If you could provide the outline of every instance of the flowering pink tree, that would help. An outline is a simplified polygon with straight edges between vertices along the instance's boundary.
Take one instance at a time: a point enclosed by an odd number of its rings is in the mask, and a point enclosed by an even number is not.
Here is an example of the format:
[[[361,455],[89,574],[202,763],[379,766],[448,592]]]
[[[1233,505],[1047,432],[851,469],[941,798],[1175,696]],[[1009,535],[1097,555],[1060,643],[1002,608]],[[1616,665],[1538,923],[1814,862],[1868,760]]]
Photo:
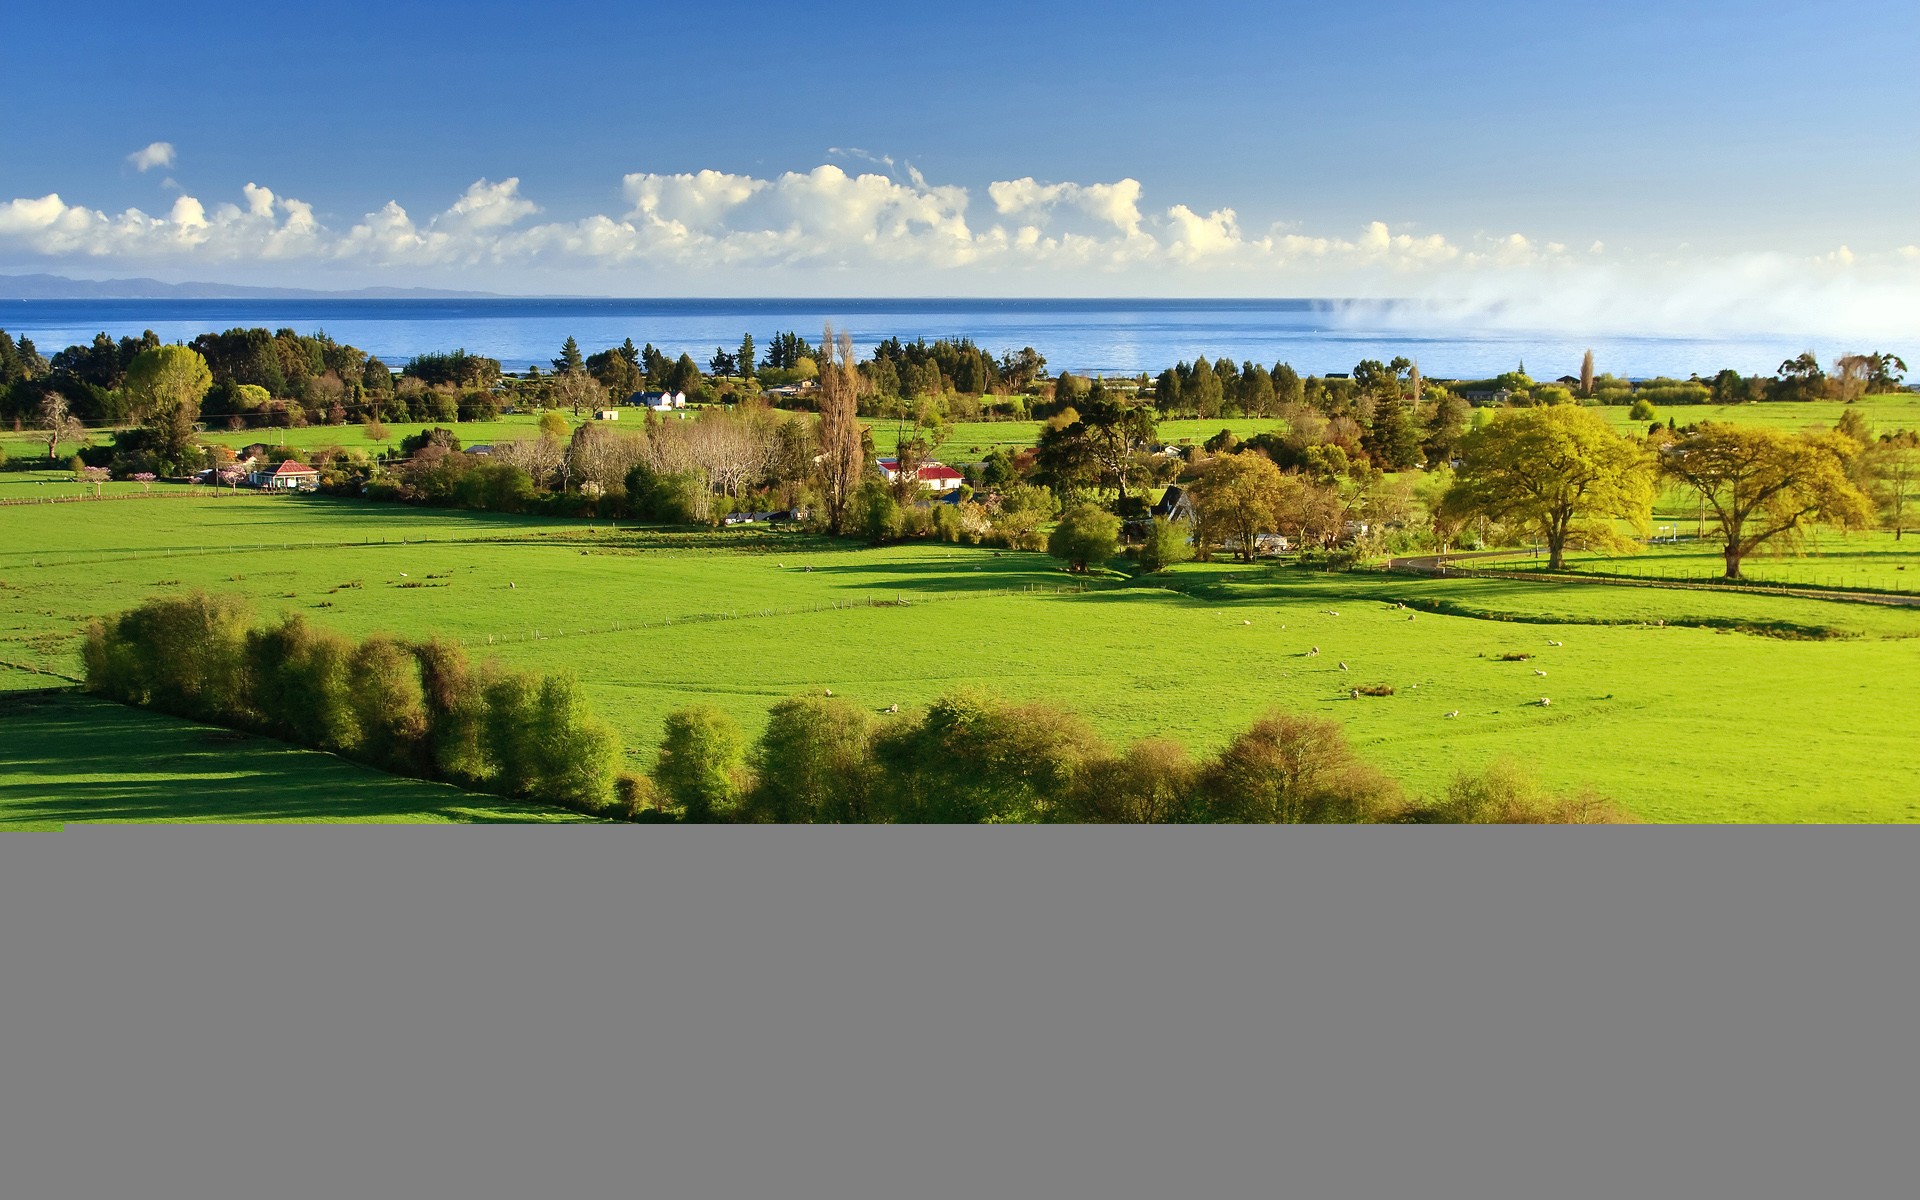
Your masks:
[[[217,476],[219,481],[237,490],[238,483],[244,479],[247,473],[244,468],[237,465],[230,465],[219,469]]]
[[[82,466],[77,473],[78,482],[89,483],[94,486],[96,497],[101,494],[102,485],[111,479],[111,472],[108,468],[92,466]]]
[[[144,492],[150,493],[150,486],[156,479],[156,475],[151,472],[137,472],[129,476],[130,479],[141,484]]]

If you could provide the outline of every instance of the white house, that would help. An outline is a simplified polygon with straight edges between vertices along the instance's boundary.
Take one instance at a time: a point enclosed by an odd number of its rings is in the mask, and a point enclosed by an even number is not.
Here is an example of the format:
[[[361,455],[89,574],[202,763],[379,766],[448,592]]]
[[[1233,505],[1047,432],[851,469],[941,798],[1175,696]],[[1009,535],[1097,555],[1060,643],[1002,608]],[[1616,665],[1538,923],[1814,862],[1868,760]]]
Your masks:
[[[649,391],[636,393],[629,399],[629,403],[646,407],[656,412],[667,412],[686,407],[686,397],[684,392]]]
[[[258,470],[250,472],[248,480],[251,485],[268,491],[312,491],[318,487],[320,473],[314,468],[288,459],[271,472]]]
[[[959,489],[964,482],[964,476],[959,471],[935,461],[929,461],[918,468],[918,482],[937,495],[944,495]],[[880,458],[877,464],[886,480],[891,483],[897,481],[899,474],[899,463],[897,457]]]

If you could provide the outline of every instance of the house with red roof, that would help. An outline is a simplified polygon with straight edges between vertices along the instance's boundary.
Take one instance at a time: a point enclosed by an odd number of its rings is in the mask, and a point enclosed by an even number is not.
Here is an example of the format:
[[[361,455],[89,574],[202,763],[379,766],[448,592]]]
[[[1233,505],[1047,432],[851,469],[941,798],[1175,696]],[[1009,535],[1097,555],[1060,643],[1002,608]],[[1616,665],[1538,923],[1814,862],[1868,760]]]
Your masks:
[[[936,495],[946,495],[959,489],[964,482],[964,477],[959,471],[936,461],[928,461],[918,468],[918,482]],[[880,458],[877,464],[886,480],[890,483],[897,481],[899,474],[899,462],[896,457]]]
[[[319,474],[316,468],[291,460],[280,463],[274,470],[256,470],[249,473],[248,480],[250,485],[267,491],[311,491],[317,489],[319,482]]]

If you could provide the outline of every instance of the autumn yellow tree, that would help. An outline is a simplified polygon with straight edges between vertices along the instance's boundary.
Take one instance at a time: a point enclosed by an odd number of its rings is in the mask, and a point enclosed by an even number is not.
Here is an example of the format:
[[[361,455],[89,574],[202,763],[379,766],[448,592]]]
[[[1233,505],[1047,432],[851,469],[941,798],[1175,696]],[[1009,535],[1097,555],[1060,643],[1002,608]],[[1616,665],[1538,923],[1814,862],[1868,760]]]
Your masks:
[[[1447,516],[1455,520],[1483,518],[1546,544],[1550,570],[1562,570],[1567,548],[1632,549],[1636,544],[1612,525],[1619,519],[1644,535],[1650,528],[1652,473],[1642,448],[1613,432],[1596,412],[1570,404],[1510,411],[1465,436],[1461,445],[1462,464],[1442,503]]]
[[[1725,579],[1740,579],[1742,560],[1763,547],[1793,544],[1814,524],[1829,523],[1851,528],[1868,524],[1874,516],[1872,502],[1849,477],[1848,466],[1860,444],[1837,433],[1792,434],[1777,430],[1709,422],[1664,448],[1661,466],[1666,475],[1697,492],[1710,515],[1725,563]]]

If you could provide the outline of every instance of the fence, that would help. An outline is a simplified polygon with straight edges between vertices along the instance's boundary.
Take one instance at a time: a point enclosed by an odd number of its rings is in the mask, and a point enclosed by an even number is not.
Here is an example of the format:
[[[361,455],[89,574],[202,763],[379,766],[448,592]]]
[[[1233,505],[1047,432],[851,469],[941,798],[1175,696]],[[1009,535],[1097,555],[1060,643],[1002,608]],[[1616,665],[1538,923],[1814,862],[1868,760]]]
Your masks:
[[[1435,564],[1407,563],[1359,568],[1384,573],[1410,574],[1433,578],[1466,578],[1536,582],[1613,585],[1617,586],[1740,593],[1875,604],[1900,607],[1920,605],[1920,595],[1904,592],[1828,589],[1815,586],[1715,580],[1642,577],[1638,576],[1562,574],[1453,566],[1443,561]]]

